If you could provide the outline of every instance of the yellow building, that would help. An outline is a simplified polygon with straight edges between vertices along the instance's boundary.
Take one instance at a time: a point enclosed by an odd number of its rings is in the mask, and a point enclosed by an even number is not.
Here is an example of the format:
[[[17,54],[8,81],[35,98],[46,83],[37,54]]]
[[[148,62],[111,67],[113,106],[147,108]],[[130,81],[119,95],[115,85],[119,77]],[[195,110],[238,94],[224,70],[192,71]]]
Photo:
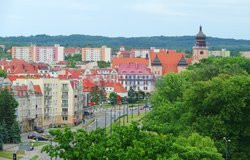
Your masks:
[[[61,125],[73,125],[73,124],[81,121],[82,119],[82,112],[83,104],[81,90],[81,83],[78,82],[80,81],[74,80],[63,80],[51,78],[44,78],[42,79],[18,79],[13,83],[18,84],[26,84],[26,85],[30,82],[31,82],[35,85],[39,85],[41,89],[43,95],[42,98],[42,113],[43,117],[42,126],[46,128]]]

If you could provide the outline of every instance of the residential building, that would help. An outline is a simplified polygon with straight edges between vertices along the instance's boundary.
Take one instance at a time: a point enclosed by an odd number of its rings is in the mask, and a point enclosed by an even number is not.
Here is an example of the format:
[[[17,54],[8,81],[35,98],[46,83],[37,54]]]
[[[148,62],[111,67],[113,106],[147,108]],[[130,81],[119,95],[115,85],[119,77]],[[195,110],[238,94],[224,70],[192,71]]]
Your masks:
[[[145,67],[145,65],[141,64],[121,64],[118,69],[119,81],[128,92],[131,86],[135,91],[142,91],[146,93],[149,93],[153,91],[154,89],[154,76],[149,68]]]
[[[34,45],[28,46],[12,47],[12,58],[20,59],[24,60],[28,62],[32,61],[37,63],[41,63],[54,64],[56,63],[64,60],[64,47],[61,46],[57,44],[53,45],[55,46],[36,46]]]
[[[21,130],[22,132],[31,131],[36,127],[42,127],[43,121],[43,116],[42,118],[43,112],[42,93],[39,85],[35,85],[31,82],[30,81],[28,85],[23,85],[25,84],[19,85],[17,82],[16,84],[12,86],[12,91],[15,98],[18,103],[18,106],[16,111],[17,119],[17,120],[20,124]]]
[[[97,62],[98,61],[102,61],[111,62],[111,48],[105,47],[107,46],[103,46],[100,48],[82,48],[82,61],[93,61]]]
[[[230,57],[230,51],[225,50],[227,49],[223,49],[219,51],[209,51],[209,56],[215,56],[226,57]]]
[[[57,63],[61,61],[64,61],[64,47],[61,46],[57,44],[53,46],[35,46],[35,52],[33,56],[33,61],[37,63],[42,63],[53,64]]]
[[[63,80],[52,78],[42,78],[38,79],[16,79],[14,83],[19,85],[23,84],[27,84],[31,82],[36,85],[39,85],[41,89],[42,94],[43,94],[42,98],[42,102],[43,120],[42,126],[46,128],[46,127],[50,127],[55,126],[66,124],[67,125],[72,125],[76,123],[79,123],[82,119],[83,100],[82,91],[82,84],[78,82],[80,81],[67,79]]]
[[[241,57],[244,57],[250,59],[250,51],[241,51],[240,53]]]
[[[177,52],[174,50],[170,50],[162,49],[156,52],[151,51],[150,56],[150,63],[149,65],[152,71],[152,72],[156,78],[161,77],[161,76],[171,72],[177,73],[183,70],[187,67],[187,65],[191,63],[192,59],[190,58],[186,58],[186,54],[183,52]],[[184,60],[185,62],[185,63],[183,62]],[[179,62],[182,61],[181,63]]]
[[[72,56],[76,54],[81,54],[81,49],[79,48],[64,48],[64,56]]]
[[[117,68],[120,66],[118,65],[125,64],[137,64],[141,65],[141,64],[145,66],[145,67],[149,66],[149,59],[147,58],[114,58],[112,61],[112,68]]]
[[[29,62],[33,61],[34,51],[35,53],[35,48],[33,47],[36,47],[32,45],[30,46],[13,46],[12,49],[12,58],[15,59],[21,59],[27,62]]]
[[[133,52],[135,57],[142,58],[147,58],[148,57],[150,53],[150,49],[131,49],[131,52]]]

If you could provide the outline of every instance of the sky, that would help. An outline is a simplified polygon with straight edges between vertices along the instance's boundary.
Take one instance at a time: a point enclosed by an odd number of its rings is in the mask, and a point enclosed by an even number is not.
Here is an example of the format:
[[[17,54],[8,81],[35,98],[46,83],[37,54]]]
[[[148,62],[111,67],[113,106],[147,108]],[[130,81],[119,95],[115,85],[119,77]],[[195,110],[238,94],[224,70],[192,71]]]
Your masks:
[[[198,31],[200,25],[202,25],[204,33],[208,36],[224,38],[246,39],[250,39],[250,0],[0,0],[0,36],[25,36],[41,34],[56,35],[68,35],[75,34],[96,35],[114,37],[129,37],[152,36],[172,36],[195,35]]]

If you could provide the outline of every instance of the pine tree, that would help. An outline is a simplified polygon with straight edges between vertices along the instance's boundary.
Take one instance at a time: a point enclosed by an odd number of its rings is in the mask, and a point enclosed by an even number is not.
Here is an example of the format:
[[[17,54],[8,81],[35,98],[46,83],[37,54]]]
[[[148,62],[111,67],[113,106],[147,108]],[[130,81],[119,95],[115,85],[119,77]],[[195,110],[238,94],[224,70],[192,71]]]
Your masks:
[[[1,125],[0,123],[0,133],[2,136],[2,142],[5,143],[9,143],[10,142],[9,137],[8,131],[7,128],[5,121],[3,121]]]
[[[3,128],[1,124],[0,126],[0,151],[4,150],[3,149],[3,132],[2,134]]]
[[[20,134],[20,128],[18,122],[16,122],[16,121],[12,124],[11,129],[9,133],[10,133],[10,138],[12,143],[19,143],[21,141]]]

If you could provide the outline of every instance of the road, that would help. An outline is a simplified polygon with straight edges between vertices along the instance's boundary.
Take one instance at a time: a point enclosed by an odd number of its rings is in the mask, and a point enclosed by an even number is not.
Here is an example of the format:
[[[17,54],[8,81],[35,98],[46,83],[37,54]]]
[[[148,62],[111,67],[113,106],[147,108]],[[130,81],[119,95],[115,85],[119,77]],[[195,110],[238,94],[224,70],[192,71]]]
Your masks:
[[[84,128],[85,127],[88,131],[92,131],[96,129],[97,128],[103,128],[107,127],[116,120],[120,117],[124,115],[124,116],[132,114],[145,113],[143,112],[148,111],[148,109],[144,109],[143,106],[137,106],[133,108],[128,108],[127,105],[120,105],[118,108],[118,106],[110,108],[100,108],[93,110],[94,113],[92,117],[87,117],[85,124],[81,124],[72,128],[72,130],[76,130],[80,128]],[[25,156],[21,159],[26,160],[31,158],[35,155],[39,155],[39,160],[50,160],[50,157],[45,153],[41,153],[41,150],[42,146],[38,146],[40,147],[34,147],[36,148],[32,151],[27,151]],[[30,140],[26,137],[31,133],[23,133],[21,136],[22,142],[27,142]],[[123,122],[121,119],[121,126]]]

